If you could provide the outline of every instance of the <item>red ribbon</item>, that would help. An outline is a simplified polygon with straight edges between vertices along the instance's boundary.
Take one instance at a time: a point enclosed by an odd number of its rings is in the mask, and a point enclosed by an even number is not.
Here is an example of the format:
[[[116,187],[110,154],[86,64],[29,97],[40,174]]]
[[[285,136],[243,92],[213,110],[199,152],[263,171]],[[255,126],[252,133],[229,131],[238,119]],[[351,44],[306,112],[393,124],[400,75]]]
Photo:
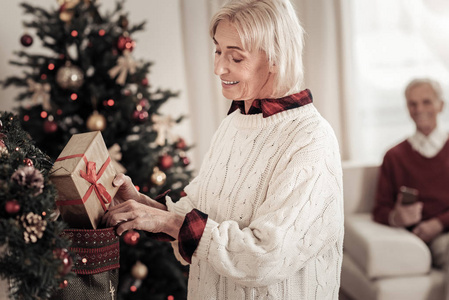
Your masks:
[[[60,161],[72,158],[78,157],[82,157],[86,165],[86,171],[80,170],[80,176],[90,183],[92,184],[87,191],[82,199],[77,199],[65,201],[56,201],[57,206],[68,205],[75,205],[84,204],[94,190],[105,212],[107,209],[105,204],[111,203],[112,198],[104,186],[100,183],[97,182],[101,177],[112,159],[109,157],[102,166],[98,173],[96,173],[96,163],[88,160],[84,154],[78,154],[76,155],[67,156],[56,159],[56,161]]]

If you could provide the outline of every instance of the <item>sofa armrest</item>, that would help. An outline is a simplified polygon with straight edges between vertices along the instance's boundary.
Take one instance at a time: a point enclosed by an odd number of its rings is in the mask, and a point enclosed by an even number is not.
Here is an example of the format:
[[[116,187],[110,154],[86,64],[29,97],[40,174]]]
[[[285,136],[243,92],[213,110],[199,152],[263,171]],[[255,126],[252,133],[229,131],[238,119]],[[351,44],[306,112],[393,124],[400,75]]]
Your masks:
[[[430,272],[431,266],[431,254],[426,244],[412,233],[402,228],[394,228],[377,223],[372,220],[371,214],[367,213],[346,216],[345,225],[345,233],[344,250],[371,279],[375,278],[392,276],[413,275],[420,275]]]

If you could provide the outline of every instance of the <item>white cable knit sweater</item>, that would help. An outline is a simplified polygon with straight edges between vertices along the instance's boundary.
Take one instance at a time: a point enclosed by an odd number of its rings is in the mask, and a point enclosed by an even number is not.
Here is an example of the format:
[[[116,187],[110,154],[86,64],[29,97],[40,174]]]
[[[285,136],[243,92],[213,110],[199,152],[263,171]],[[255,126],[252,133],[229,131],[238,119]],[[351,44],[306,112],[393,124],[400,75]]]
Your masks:
[[[213,138],[211,146],[204,160],[198,176],[185,189],[187,195],[175,204],[168,199],[167,206],[170,211],[185,214],[196,208],[209,215],[202,238],[192,258],[188,290],[188,300],[216,300],[265,299],[282,300],[295,299],[313,300],[338,299],[343,239],[343,214],[342,175],[338,145],[332,129],[311,104],[297,108],[291,109],[263,119],[262,114],[244,115],[237,110],[225,118]],[[180,258],[175,241],[175,254]]]

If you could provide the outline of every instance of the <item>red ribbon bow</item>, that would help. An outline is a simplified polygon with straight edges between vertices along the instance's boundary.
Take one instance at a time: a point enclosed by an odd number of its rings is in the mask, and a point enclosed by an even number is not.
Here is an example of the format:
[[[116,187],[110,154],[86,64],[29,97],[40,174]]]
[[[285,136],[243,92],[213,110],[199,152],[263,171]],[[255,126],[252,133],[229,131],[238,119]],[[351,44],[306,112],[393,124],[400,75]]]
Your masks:
[[[102,166],[98,173],[96,173],[96,163],[88,160],[84,154],[80,154],[78,155],[73,155],[59,158],[55,161],[59,161],[76,157],[82,157],[86,164],[86,171],[80,170],[80,176],[90,183],[92,184],[87,191],[82,199],[78,199],[65,201],[57,201],[56,204],[59,205],[76,205],[85,203],[94,190],[105,212],[107,209],[105,204],[111,203],[112,199],[111,195],[108,193],[106,189],[102,184],[97,182],[101,177],[112,159],[109,156]]]
[[[87,161],[86,166],[87,174],[84,170],[80,170],[80,176],[90,183],[92,184],[86,193],[85,197],[88,198],[92,192],[94,190],[104,210],[107,210],[105,204],[111,203],[112,199],[110,195],[102,184],[97,182],[103,174],[111,159],[108,156],[108,158],[99,171],[97,175],[96,170],[96,163],[91,161]]]

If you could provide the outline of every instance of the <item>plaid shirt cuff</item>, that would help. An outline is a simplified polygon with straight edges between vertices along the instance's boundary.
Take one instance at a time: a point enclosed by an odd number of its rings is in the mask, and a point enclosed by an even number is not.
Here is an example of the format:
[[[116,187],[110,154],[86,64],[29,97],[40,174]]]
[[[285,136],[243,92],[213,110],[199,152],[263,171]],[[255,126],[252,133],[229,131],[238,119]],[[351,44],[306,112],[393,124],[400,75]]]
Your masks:
[[[192,211],[185,215],[185,219],[181,227],[178,238],[179,252],[183,258],[186,262],[191,263],[191,259],[195,251],[199,244],[200,240],[202,236],[207,223],[208,215],[203,213],[197,209],[193,209]]]
[[[166,205],[166,201],[165,198],[168,193],[172,191],[169,188],[168,190],[164,192],[161,194],[157,195],[154,199],[155,201],[159,201],[158,202],[163,204]]]
[[[149,238],[160,241],[173,241],[176,239],[175,238],[167,234],[163,233],[155,233],[147,232],[146,234]],[[171,191],[170,189],[164,192],[165,193],[160,194],[153,199],[157,201],[162,204],[166,205],[165,196]]]

